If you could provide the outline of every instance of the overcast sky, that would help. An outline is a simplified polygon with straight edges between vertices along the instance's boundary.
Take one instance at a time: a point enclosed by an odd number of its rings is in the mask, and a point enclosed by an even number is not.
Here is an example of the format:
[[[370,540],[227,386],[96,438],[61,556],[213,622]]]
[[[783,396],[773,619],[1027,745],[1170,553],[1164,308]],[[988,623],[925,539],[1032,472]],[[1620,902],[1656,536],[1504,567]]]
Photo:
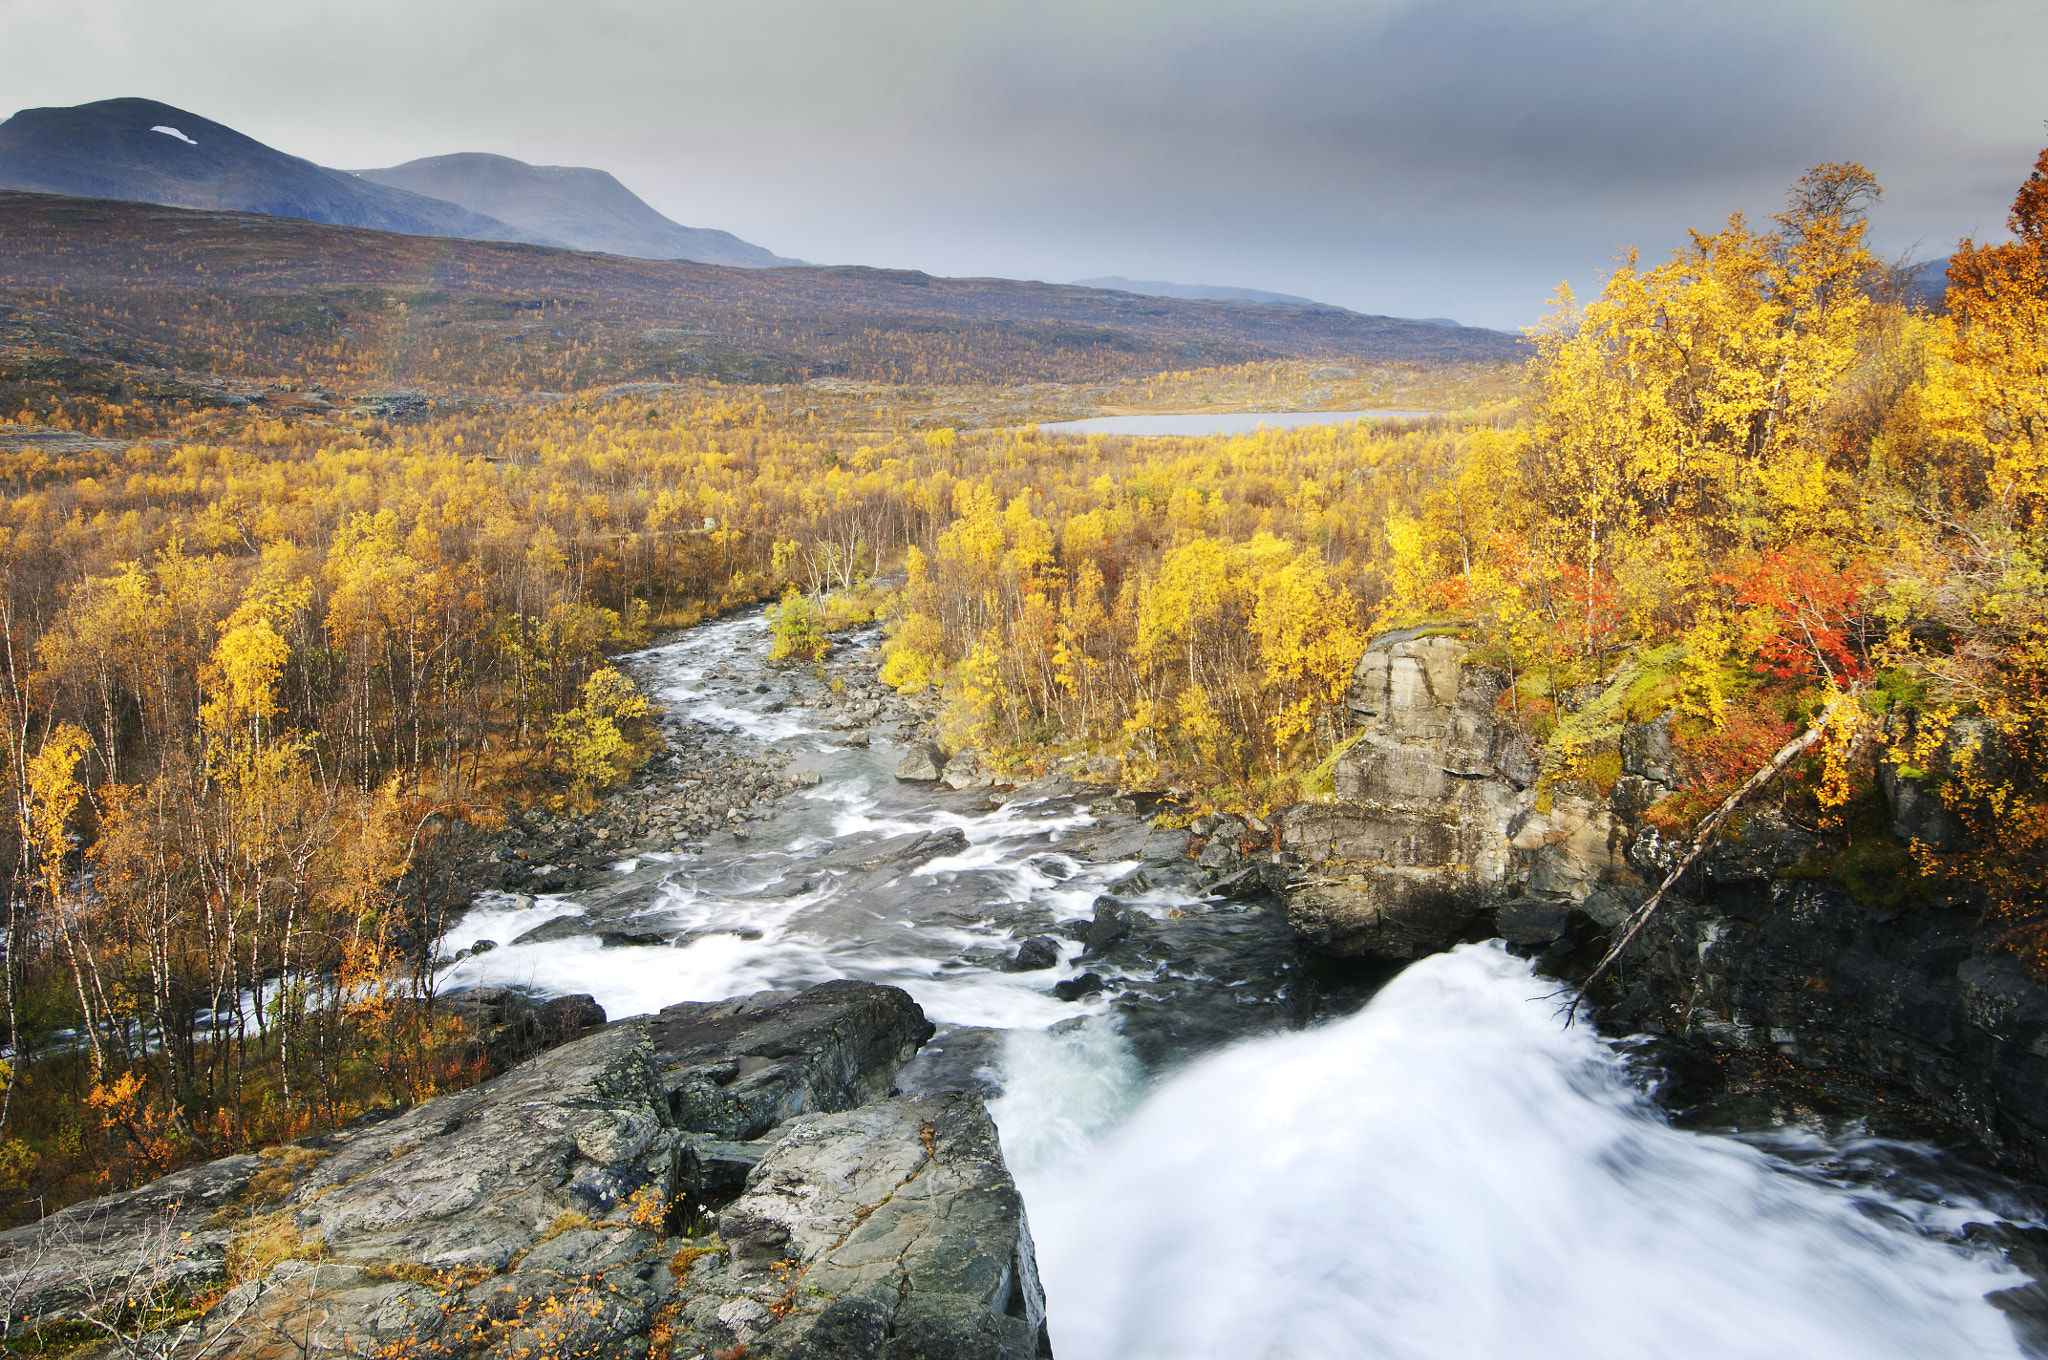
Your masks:
[[[0,111],[129,95],[161,99],[328,165],[365,168],[464,149],[608,169],[669,216],[810,260],[1064,281],[1105,274],[1276,289],[1371,312],[1512,327],[1535,321],[1560,278],[1591,292],[1619,248],[1659,255],[1737,208],[1763,218],[1804,167],[1825,160],[1861,160],[1888,189],[1873,225],[1881,248],[1939,257],[1963,234],[2001,238],[2006,207],[2048,132],[2048,5],[2038,0],[1322,0],[725,0],[0,0],[7,55]]]

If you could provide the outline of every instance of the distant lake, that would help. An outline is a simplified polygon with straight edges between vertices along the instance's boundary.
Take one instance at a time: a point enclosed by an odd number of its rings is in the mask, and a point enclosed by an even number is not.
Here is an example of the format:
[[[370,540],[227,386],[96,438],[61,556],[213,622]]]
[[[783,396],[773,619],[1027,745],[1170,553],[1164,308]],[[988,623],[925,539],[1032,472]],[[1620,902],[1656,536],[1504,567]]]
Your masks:
[[[1442,413],[1424,410],[1352,410],[1296,412],[1247,412],[1212,414],[1153,414],[1103,417],[1059,422],[1042,422],[1038,428],[1045,433],[1079,435],[1175,436],[1184,437],[1251,433],[1260,427],[1287,428],[1341,423],[1365,419],[1392,420],[1425,418]]]

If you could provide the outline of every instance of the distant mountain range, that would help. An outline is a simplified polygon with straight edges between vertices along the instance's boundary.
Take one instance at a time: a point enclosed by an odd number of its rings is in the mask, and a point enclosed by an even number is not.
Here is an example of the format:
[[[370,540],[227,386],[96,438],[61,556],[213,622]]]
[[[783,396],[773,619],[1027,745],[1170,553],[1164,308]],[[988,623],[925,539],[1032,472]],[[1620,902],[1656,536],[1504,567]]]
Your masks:
[[[507,157],[470,153],[424,159],[388,169],[348,173],[287,154],[204,117],[153,100],[121,98],[67,107],[26,109],[0,124],[0,188],[214,210],[236,210],[407,234],[548,245],[646,258],[676,259],[754,267],[796,263],[721,231],[680,226],[663,216],[602,170],[532,166]]]
[[[1277,306],[1340,310],[1350,310],[1304,297],[1248,288],[1205,285],[1190,285],[1158,280],[1133,280],[1117,275],[1073,281],[1075,286],[1126,292],[1139,295],[1205,301],[1239,301]],[[1420,318],[1429,324],[1459,328],[1462,323],[1446,318]]]
[[[509,224],[530,235],[521,238],[639,258],[678,259],[752,267],[800,264],[720,230],[683,227],[652,208],[606,171],[588,168],[531,165],[516,159],[484,153],[459,153],[411,161],[400,166],[354,172],[363,180],[394,189],[446,201]]]

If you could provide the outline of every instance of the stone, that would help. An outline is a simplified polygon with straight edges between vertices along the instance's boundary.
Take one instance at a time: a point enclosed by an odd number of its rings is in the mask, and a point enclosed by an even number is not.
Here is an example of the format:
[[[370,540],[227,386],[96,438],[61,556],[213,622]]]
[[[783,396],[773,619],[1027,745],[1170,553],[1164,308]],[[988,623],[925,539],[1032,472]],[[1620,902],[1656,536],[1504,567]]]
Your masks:
[[[1068,1002],[1075,1001],[1104,990],[1106,983],[1100,975],[1091,971],[1055,984],[1053,992],[1057,999]]]
[[[997,1133],[980,1098],[948,1093],[880,1101],[851,1111],[797,1118],[755,1170],[746,1193],[719,1213],[719,1231],[733,1257],[718,1287],[734,1304],[754,1293],[786,1293],[786,1311],[721,1307],[714,1313],[734,1345],[792,1360],[891,1356],[986,1360],[1051,1355],[1044,1331],[1045,1306],[1024,1206],[1002,1161]]]
[[[584,913],[576,912],[557,916],[524,932],[513,940],[514,945],[544,943],[591,935],[593,923]]]
[[[912,745],[897,765],[895,773],[897,779],[909,782],[926,782],[939,780],[945,771],[946,760],[937,747],[927,742],[920,742]]]
[[[888,1092],[896,1072],[935,1031],[914,1001],[901,989],[840,979],[797,993],[766,992],[716,1003],[684,1003],[661,1010],[648,1025],[649,1038],[660,1058],[659,1081],[667,1094],[668,1114],[678,1128],[738,1141],[754,1139],[782,1120],[807,1112],[845,1109]]]
[[[606,1011],[590,994],[574,994],[549,999],[536,1009],[536,1018],[543,1036],[554,1045],[569,1042],[586,1031],[603,1026],[607,1021]]]
[[[1083,938],[1086,954],[1099,955],[1112,946],[1128,939],[1132,931],[1133,914],[1127,906],[1116,898],[1107,895],[1097,897],[1093,904],[1093,918]]]
[[[981,753],[974,748],[964,748],[955,753],[946,763],[941,778],[947,787],[957,790],[992,786],[995,782],[994,772],[986,763]]]
[[[743,1326],[778,1329],[775,1354],[831,1354],[838,1337],[866,1336],[845,1308],[825,1319],[827,1294],[802,1292],[794,1309],[764,1307],[778,1261],[831,1281],[830,1295],[874,1303],[892,1340],[920,1337],[931,1360],[1037,1354],[1043,1310],[1023,1211],[978,1097],[934,1092],[917,1102],[891,1098],[893,1076],[932,1028],[908,996],[893,988],[839,981],[798,993],[763,993],[609,1024],[590,997],[558,998],[536,1009],[515,991],[467,994],[473,1013],[527,1009],[544,1028],[583,1035],[493,1080],[308,1141],[282,1158],[248,1155],[223,1159],[0,1235],[0,1286],[19,1321],[75,1316],[140,1279],[201,1292],[221,1275],[231,1238],[259,1223],[268,1236],[322,1243],[333,1259],[287,1260],[220,1297],[185,1343],[197,1352],[263,1360],[331,1353],[446,1354],[490,1356],[577,1354],[616,1360],[644,1357],[657,1316],[708,1322],[687,1353],[732,1349]],[[683,1205],[714,1212],[737,1202],[731,1268],[714,1255],[679,1280],[670,1270]],[[727,1092],[706,1125],[755,1127],[757,1111],[779,1126],[766,1141],[677,1128],[701,1107],[677,1095],[707,1073]],[[750,1231],[780,1187],[815,1186],[818,1203],[780,1202],[778,1222]],[[869,1282],[910,1280],[916,1297],[891,1300]],[[641,1191],[669,1197],[659,1224],[644,1218]],[[781,1240],[796,1256],[771,1260],[755,1248]],[[469,1285],[443,1272],[481,1271]]]
[[[1487,908],[1485,897],[1468,877],[1430,868],[1374,867],[1336,882],[1312,883],[1287,893],[1287,916],[1299,934],[1317,949],[1336,956],[1404,960],[1442,951],[1466,936]]]
[[[1058,942],[1053,936],[1041,935],[1026,939],[1014,954],[1003,964],[1005,971],[1015,972],[1038,971],[1058,966],[1062,957]]]

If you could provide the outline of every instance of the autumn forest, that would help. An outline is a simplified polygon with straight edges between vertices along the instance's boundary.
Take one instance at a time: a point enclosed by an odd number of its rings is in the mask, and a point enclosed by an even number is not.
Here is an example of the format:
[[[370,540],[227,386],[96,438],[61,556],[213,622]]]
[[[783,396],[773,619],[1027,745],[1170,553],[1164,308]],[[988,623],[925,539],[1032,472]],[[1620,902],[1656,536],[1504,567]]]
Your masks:
[[[1066,316],[835,327],[784,282],[782,321],[707,282],[698,326],[652,359],[647,268],[613,299],[620,347],[559,333],[558,312],[497,296],[481,267],[401,300],[468,321],[443,342],[402,320],[388,260],[364,269],[382,341],[273,279],[165,276],[125,311],[114,283],[66,289],[64,232],[44,222],[1,287],[0,699],[8,892],[0,1108],[0,1199],[19,1217],[207,1157],[274,1144],[486,1075],[458,1022],[431,1004],[438,862],[517,806],[588,807],[647,755],[649,709],[610,659],[713,614],[768,604],[789,665],[811,662],[853,620],[887,629],[883,683],[939,703],[941,736],[1015,777],[1106,754],[1129,786],[1171,791],[1187,808],[1261,812],[1330,795],[1352,668],[1375,633],[1410,625],[1458,630],[1512,678],[1499,703],[1541,756],[1541,789],[1614,785],[1621,724],[1669,712],[1694,781],[1656,812],[1679,833],[1812,722],[1826,733],[1774,798],[1836,848],[1833,870],[1876,893],[1911,878],[1987,895],[2016,954],[2048,969],[2048,183],[2048,179],[2048,152],[2013,202],[2010,244],[1958,246],[1936,308],[1864,240],[1880,185],[1858,165],[1817,166],[1767,223],[1732,218],[1665,261],[1622,260],[1593,296],[1564,290],[1516,358],[1452,337],[1442,353],[1391,359],[1352,323],[1294,317],[1277,340],[1241,316],[1184,336],[1166,307],[1129,343]],[[1026,419],[1067,410],[1406,399],[1444,415],[1209,438],[1056,437]],[[1891,838],[1879,787],[1902,771],[1937,785],[1964,834],[1933,844]],[[146,352],[159,322],[176,319],[176,352]]]

